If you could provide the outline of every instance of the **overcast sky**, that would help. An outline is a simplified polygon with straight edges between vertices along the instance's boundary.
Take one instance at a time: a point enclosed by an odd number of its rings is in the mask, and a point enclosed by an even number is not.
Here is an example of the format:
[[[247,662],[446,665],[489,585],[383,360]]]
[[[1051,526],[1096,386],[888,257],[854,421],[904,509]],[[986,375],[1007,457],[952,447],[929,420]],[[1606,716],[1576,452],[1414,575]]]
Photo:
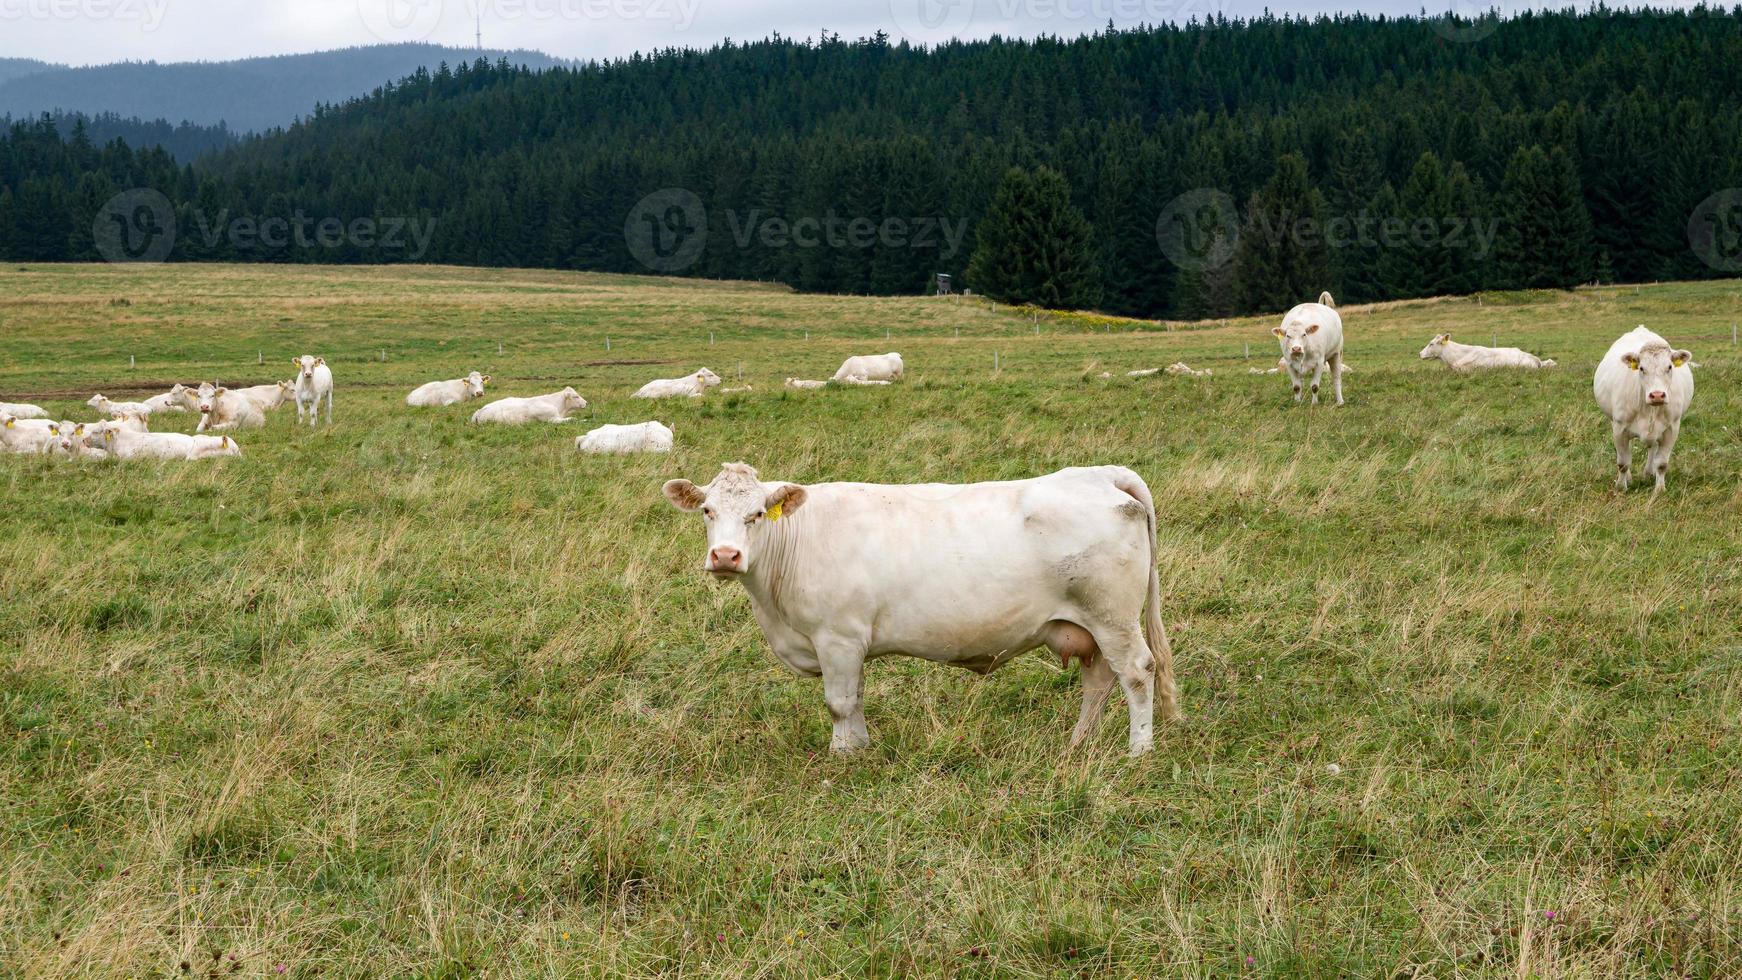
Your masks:
[[[1349,7],[1312,0],[985,0],[0,0],[0,55],[81,65],[126,60],[225,60],[258,55],[302,52],[390,41],[418,41],[471,46],[476,14],[487,48],[533,48],[567,59],[611,57],[669,46],[704,47],[723,38],[756,39],[775,31],[796,38],[814,37],[824,28],[850,38],[881,31],[927,43],[953,36],[1078,34],[1096,30],[1110,20],[1121,25],[1185,20],[1218,13],[1237,18],[1257,16],[1267,7],[1278,13],[1312,13]],[[1355,6],[1372,13],[1410,15],[1423,9],[1419,0],[1368,0]],[[1430,0],[1430,11],[1486,9],[1490,0]],[[1527,0],[1502,0],[1501,10],[1515,9]]]

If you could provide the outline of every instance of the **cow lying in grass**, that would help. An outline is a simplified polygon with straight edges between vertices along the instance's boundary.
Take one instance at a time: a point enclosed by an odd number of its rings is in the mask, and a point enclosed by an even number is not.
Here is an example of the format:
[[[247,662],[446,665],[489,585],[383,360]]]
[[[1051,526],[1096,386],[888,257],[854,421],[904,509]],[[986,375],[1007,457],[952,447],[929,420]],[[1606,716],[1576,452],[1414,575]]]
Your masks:
[[[530,422],[565,423],[572,420],[573,414],[587,407],[587,402],[571,386],[560,391],[538,397],[512,397],[500,399],[477,410],[471,417],[472,423],[523,424]]]
[[[1451,370],[1458,373],[1468,373],[1479,370],[1501,368],[1515,368],[1532,370],[1557,367],[1555,360],[1540,358],[1516,347],[1500,348],[1469,345],[1452,341],[1449,333],[1442,333],[1433,338],[1420,352],[1420,359],[1439,359]]]
[[[821,676],[833,725],[832,750],[846,753],[869,744],[862,703],[864,662],[900,654],[986,673],[1041,645],[1083,664],[1083,703],[1071,744],[1079,744],[1095,729],[1115,679],[1122,686],[1129,710],[1129,751],[1136,756],[1152,749],[1154,707],[1167,719],[1179,718],[1171,653],[1161,618],[1153,498],[1141,477],[1122,467],[1073,468],[1030,480],[959,485],[794,484],[762,481],[750,466],[732,462],[704,487],[679,479],[664,484],[665,497],[679,510],[702,513],[708,534],[703,570],[741,584],[776,657],[802,676]]]
[[[422,385],[407,395],[406,404],[412,407],[444,407],[483,397],[485,388],[492,378],[473,370],[465,378],[430,382]]]
[[[701,398],[709,388],[721,385],[721,378],[711,370],[705,367],[690,375],[675,379],[661,379],[649,382],[636,391],[631,398],[653,399],[675,397]]]

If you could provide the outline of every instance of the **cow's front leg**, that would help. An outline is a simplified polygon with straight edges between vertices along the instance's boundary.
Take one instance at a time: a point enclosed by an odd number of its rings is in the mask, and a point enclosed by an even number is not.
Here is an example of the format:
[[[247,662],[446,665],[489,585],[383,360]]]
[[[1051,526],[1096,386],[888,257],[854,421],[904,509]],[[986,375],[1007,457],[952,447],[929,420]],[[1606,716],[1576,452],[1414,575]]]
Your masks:
[[[1666,475],[1672,451],[1679,434],[1679,427],[1671,427],[1657,444],[1651,447],[1648,456],[1648,468],[1651,475],[1655,478],[1654,493],[1662,492],[1666,486]]]
[[[1286,368],[1292,384],[1294,402],[1298,404],[1302,401],[1303,395],[1303,375],[1297,372],[1293,362],[1288,362]]]
[[[1322,377],[1325,367],[1325,363],[1322,359],[1314,368],[1310,385],[1311,400],[1311,404],[1318,405],[1318,395],[1321,385]]]
[[[818,639],[816,647],[824,684],[825,698],[832,721],[833,731],[830,746],[832,752],[843,754],[865,747],[870,743],[863,711],[863,674],[865,654],[862,645],[842,639]]]
[[[1618,472],[1616,487],[1618,491],[1624,492],[1628,489],[1630,482],[1632,455],[1631,438],[1623,424],[1612,423],[1612,433],[1615,447]]]

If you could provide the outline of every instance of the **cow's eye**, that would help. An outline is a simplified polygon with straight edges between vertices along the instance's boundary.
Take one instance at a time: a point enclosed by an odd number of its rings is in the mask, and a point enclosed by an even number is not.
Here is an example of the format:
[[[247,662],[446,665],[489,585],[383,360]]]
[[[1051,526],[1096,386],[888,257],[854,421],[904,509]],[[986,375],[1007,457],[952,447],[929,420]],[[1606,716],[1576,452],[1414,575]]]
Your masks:
[[[753,524],[765,517],[765,511],[758,511],[750,516],[745,523]]]
[[[705,519],[712,520],[715,516],[715,511],[710,507],[704,507],[703,512]]]

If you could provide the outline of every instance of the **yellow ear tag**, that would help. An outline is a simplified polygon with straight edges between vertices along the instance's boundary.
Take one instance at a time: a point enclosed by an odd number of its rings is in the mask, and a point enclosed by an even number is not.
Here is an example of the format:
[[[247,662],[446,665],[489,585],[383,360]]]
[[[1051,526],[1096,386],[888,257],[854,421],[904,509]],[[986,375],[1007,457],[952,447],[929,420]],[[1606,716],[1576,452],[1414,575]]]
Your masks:
[[[8,419],[5,424],[5,428],[10,429],[15,428],[15,421],[11,419]]]
[[[1685,360],[1681,358],[1672,359],[1672,367],[1681,367],[1685,362]]]
[[[771,522],[777,522],[780,518],[782,514],[782,504],[778,502],[767,509],[765,517]]]

